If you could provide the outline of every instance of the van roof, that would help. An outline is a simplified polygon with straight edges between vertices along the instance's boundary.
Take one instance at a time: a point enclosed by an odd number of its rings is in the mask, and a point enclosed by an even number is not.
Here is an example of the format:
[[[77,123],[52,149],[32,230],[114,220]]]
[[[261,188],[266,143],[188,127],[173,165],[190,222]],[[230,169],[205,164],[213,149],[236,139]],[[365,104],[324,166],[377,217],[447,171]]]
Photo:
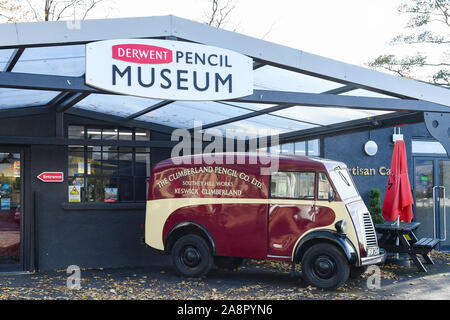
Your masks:
[[[338,166],[342,168],[346,168],[345,164],[341,162],[333,160],[317,157],[303,156],[283,154],[276,154],[264,152],[221,152],[223,153],[205,154],[207,153],[170,158],[157,163],[154,167],[155,170],[170,167],[182,166],[196,164],[197,166],[212,165],[218,165],[237,164],[237,157],[245,159],[244,163],[240,166],[252,166],[256,165],[260,167],[269,167],[273,160],[278,158],[279,164],[279,169],[284,170],[303,168],[312,170],[321,169],[331,170]],[[205,157],[211,157],[211,159],[222,159],[222,163],[217,163],[205,162]],[[257,160],[256,164],[250,164],[250,160],[252,158]]]

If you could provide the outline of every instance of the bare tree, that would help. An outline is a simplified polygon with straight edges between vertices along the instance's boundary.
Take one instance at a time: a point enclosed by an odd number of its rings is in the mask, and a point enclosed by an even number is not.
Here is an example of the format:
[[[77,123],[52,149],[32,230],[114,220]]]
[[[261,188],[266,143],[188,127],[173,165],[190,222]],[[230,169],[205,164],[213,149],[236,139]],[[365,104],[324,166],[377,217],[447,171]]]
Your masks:
[[[231,28],[229,28],[229,23],[232,16],[233,12],[236,8],[238,0],[208,0],[209,4],[208,10],[204,12],[204,20],[203,22],[211,26],[224,29],[230,29],[235,32],[239,29],[239,24],[238,24]],[[267,37],[272,31],[277,21],[274,21],[269,27],[267,31],[262,34],[259,38],[263,39]]]
[[[209,0],[210,6],[209,10],[205,14],[206,21],[204,22],[207,24],[219,28],[223,28],[227,26],[229,22],[229,18],[231,13],[236,7],[237,0]]]
[[[0,17],[7,22],[28,21],[55,21],[71,19],[82,20],[86,19],[89,14],[94,10],[103,6],[103,9],[112,9],[106,5],[111,3],[111,0],[20,0],[0,0]]]

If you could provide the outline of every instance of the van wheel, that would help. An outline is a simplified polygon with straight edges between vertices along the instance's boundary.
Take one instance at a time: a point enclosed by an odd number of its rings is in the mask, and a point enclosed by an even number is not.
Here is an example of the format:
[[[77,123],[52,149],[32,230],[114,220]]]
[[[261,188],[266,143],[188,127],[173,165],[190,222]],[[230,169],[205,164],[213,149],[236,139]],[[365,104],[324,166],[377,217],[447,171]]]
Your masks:
[[[349,277],[350,269],[347,259],[343,254],[336,246],[329,244],[322,243],[314,245],[307,250],[303,256],[302,261],[302,270],[306,281],[310,284],[316,287],[328,290],[333,290],[343,285]]]
[[[177,272],[181,275],[187,277],[201,277],[207,274],[211,268],[213,261],[213,259],[210,248],[205,240],[199,236],[195,235],[185,235],[178,239],[175,243],[172,249],[172,261]]]
[[[221,269],[232,270],[233,270],[237,268],[242,264],[243,260],[243,258],[234,257],[216,256],[214,258],[214,262],[217,267]]]

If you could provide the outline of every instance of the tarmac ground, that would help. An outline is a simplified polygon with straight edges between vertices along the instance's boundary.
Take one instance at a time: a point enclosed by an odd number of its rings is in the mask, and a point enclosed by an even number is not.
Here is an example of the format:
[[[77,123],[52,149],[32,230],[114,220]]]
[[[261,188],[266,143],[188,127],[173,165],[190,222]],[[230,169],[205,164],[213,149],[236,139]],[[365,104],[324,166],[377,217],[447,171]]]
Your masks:
[[[80,269],[80,289],[68,288],[67,283],[73,287],[76,282],[67,279],[72,275],[65,270],[18,274],[14,273],[0,273],[0,300],[27,300],[31,299],[46,300],[188,300],[262,300],[266,299],[281,300],[450,300],[450,254],[433,250],[432,255],[435,265],[426,265],[428,272],[422,273],[411,263],[410,267],[388,264],[377,268],[357,279],[349,279],[344,286],[334,291],[326,291],[309,286],[301,277],[301,266],[296,267],[298,276],[293,278],[290,274],[291,264],[272,261],[247,260],[237,271],[225,271],[214,267],[206,278],[188,279],[178,276],[168,260],[165,265],[141,268],[101,269]]]

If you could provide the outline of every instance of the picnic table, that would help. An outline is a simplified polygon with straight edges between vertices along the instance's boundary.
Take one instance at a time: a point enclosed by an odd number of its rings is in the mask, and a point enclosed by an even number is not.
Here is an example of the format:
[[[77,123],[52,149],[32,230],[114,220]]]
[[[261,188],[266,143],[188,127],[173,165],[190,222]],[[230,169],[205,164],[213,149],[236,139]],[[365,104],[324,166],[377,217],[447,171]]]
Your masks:
[[[378,240],[379,247],[384,249],[388,252],[395,253],[404,253],[409,255],[420,272],[427,272],[427,270],[420,260],[418,255],[422,256],[427,264],[434,264],[434,262],[429,255],[429,252],[439,243],[440,239],[426,238],[418,239],[414,233],[415,230],[420,226],[419,222],[404,223],[404,221],[398,225],[395,221],[394,223],[380,224],[376,224],[375,227],[377,233],[381,234],[381,236]],[[397,246],[397,239],[399,240]]]

